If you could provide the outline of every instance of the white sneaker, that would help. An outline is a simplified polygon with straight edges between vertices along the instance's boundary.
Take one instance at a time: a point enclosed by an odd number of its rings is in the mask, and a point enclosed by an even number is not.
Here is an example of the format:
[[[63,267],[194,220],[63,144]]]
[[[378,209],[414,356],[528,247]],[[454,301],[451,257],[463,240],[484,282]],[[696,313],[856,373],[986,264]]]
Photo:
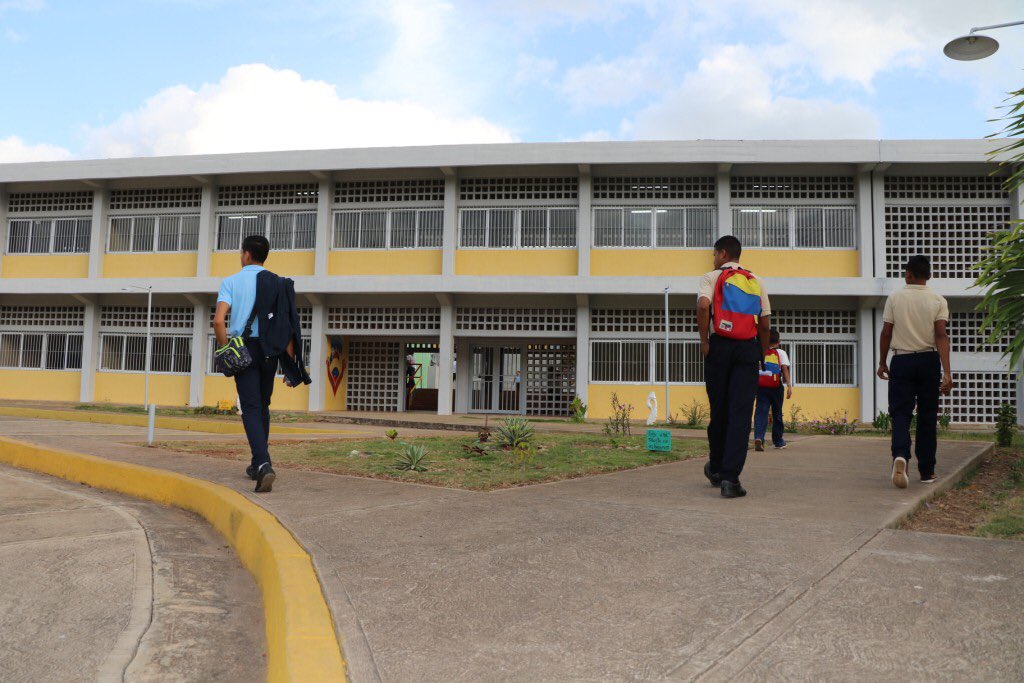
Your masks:
[[[902,457],[896,457],[893,461],[891,480],[894,486],[898,488],[904,489],[908,487],[907,466],[907,460]]]

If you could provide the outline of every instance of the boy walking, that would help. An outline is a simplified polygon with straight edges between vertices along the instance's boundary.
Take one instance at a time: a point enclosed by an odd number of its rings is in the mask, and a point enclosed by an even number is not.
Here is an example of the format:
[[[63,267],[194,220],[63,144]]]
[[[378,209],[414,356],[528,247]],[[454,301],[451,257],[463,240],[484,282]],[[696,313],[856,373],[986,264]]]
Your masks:
[[[723,498],[745,497],[746,493],[739,480],[745,461],[757,388],[759,367],[769,349],[770,305],[767,294],[759,280],[738,264],[742,249],[739,239],[730,235],[721,237],[715,244],[713,254],[715,269],[704,276],[698,290],[697,317],[704,363],[706,388],[710,405],[710,421],[707,429],[710,454],[709,462],[705,466],[705,475],[713,485],[720,486]]]
[[[883,328],[880,335],[880,358],[877,376],[890,382],[888,394],[892,425],[892,458],[891,481],[897,488],[906,488],[908,484],[907,472],[911,443],[910,426],[915,406],[917,410],[917,423],[915,453],[922,484],[935,482],[939,394],[949,395],[954,386],[950,366],[950,345],[947,329],[949,310],[946,300],[926,285],[931,276],[930,262],[924,255],[910,257],[905,267],[906,287],[887,298],[883,314]],[[894,352],[890,366],[887,362],[890,349]]]
[[[792,397],[792,384],[790,372],[790,361],[787,353],[780,346],[780,335],[776,329],[771,329],[769,350],[764,359],[762,368],[759,372],[758,387],[754,423],[754,451],[764,451],[764,440],[767,428],[769,409],[772,415],[772,441],[776,449],[784,449],[787,445],[784,436],[783,402]]]

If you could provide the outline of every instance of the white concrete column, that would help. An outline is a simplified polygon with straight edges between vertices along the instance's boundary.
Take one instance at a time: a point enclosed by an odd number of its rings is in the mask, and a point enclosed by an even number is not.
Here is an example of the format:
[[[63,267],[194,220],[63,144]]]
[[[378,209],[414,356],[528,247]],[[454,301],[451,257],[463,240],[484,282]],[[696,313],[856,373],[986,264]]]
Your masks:
[[[886,278],[885,228],[884,168],[877,168],[871,173],[872,219],[872,232],[874,245],[872,250],[874,266],[874,276],[880,278]]]
[[[888,381],[882,380],[875,375],[873,379],[875,390],[875,412],[889,412],[888,395]],[[873,308],[874,328],[880,334],[883,324],[882,318],[883,314],[883,305]],[[872,344],[875,348],[873,352],[873,364],[876,369],[879,362],[877,347],[877,338],[871,340]]]
[[[331,210],[333,198],[333,184],[328,174],[325,179],[321,179],[319,183],[316,232],[315,239],[315,264],[314,275],[319,276],[324,276],[328,274],[329,252],[332,242],[333,228]]]
[[[458,178],[453,168],[442,169],[445,173],[442,257],[442,275],[455,275],[455,258],[458,241]]]
[[[197,277],[206,277],[210,275],[211,269],[211,258],[215,243],[215,194],[216,190],[215,183],[212,179],[208,179],[202,186],[201,196],[200,219],[199,232],[197,246],[197,268],[196,273]]]
[[[309,358],[305,359],[308,365],[312,382],[309,386],[309,393],[308,410],[315,412],[324,411],[327,380],[326,371],[327,344],[326,339],[326,324],[327,308],[321,300],[313,301],[312,310],[312,325],[310,333],[310,351]]]
[[[875,415],[875,371],[877,367],[876,348],[876,343],[874,331],[874,311],[870,301],[862,299],[858,311],[857,325],[858,341],[858,383],[860,390],[860,418],[862,422],[871,423]]]
[[[471,346],[469,340],[463,337],[457,337],[455,341],[457,367],[456,372],[455,407],[455,412],[460,414],[469,413],[471,386],[472,367]]]
[[[576,325],[576,394],[585,404],[590,403],[588,394],[590,369],[590,331],[591,327],[590,314],[589,296],[585,294],[577,294]]]
[[[864,165],[858,168],[855,187],[856,205],[856,212],[858,231],[859,276],[865,278],[874,277],[874,218],[872,206],[872,192],[871,171],[872,165]]]
[[[104,188],[93,190],[93,204],[91,222],[89,259],[88,272],[89,278],[93,279],[102,277],[103,260],[106,244],[108,228],[107,222],[108,190]]]
[[[8,243],[8,192],[5,185],[0,182],[0,276],[2,276],[3,259],[3,255],[7,253]]]
[[[590,276],[590,262],[592,243],[592,178],[589,165],[580,165],[580,172],[578,182],[578,207],[577,230],[578,264],[578,276]]]
[[[731,163],[722,163],[717,166],[716,181],[716,194],[718,214],[718,236],[731,235],[733,230],[731,207]]]
[[[439,354],[438,381],[438,415],[451,415],[453,411],[452,397],[453,385],[451,369],[455,354],[454,319],[454,303],[450,294],[436,294],[440,307]]]
[[[95,389],[95,374],[98,368],[99,346],[99,329],[100,307],[98,298],[80,299],[85,307],[84,316],[80,394],[80,402],[87,403],[94,401]]]
[[[191,355],[189,405],[191,407],[198,407],[203,406],[205,377],[209,362],[209,333],[213,330],[209,320],[209,304],[204,296],[188,296],[193,306],[192,357]]]

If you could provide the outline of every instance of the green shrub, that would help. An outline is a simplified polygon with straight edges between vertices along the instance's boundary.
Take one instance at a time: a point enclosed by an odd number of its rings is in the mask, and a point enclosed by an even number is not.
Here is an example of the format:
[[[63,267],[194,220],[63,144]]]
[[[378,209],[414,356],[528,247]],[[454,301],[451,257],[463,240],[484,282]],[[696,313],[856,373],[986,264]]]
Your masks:
[[[826,416],[815,420],[809,423],[811,430],[816,433],[832,435],[846,435],[854,433],[856,429],[856,425],[854,421],[850,420],[846,412],[840,413],[838,411],[832,415]]]
[[[426,472],[428,463],[426,459],[427,450],[424,445],[403,444],[402,451],[394,462],[394,468],[398,470],[407,471]]]
[[[587,409],[587,405],[582,400],[579,396],[576,396],[570,404],[570,420],[574,423],[581,423],[585,422]]]
[[[789,421],[786,425],[787,431],[796,433],[799,430],[801,423],[802,410],[799,405],[794,403],[790,406],[789,417]]]
[[[631,435],[631,416],[633,409],[633,405],[621,403],[618,398],[617,393],[613,392],[611,396],[612,415],[608,419],[608,421],[604,428],[605,434],[618,434]]]
[[[523,444],[531,444],[535,436],[533,427],[526,418],[518,417],[510,417],[500,422],[497,428],[497,443],[504,448],[510,449],[514,450]]]
[[[1008,403],[1003,403],[998,410],[996,420],[996,440],[998,445],[1007,447],[1012,445],[1017,428],[1016,422],[1017,418],[1014,406]]]
[[[950,427],[951,421],[951,414],[948,409],[938,416],[938,426],[941,431],[948,431]]]
[[[397,439],[398,435],[398,431],[395,429],[390,429],[386,431],[385,435],[389,440],[393,441]]]
[[[520,444],[511,450],[512,458],[514,464],[522,469],[533,466],[537,450],[534,444],[528,442],[520,443]]]
[[[882,411],[875,416],[872,423],[875,430],[886,432],[891,432],[892,426],[892,420],[890,415],[886,412]]]

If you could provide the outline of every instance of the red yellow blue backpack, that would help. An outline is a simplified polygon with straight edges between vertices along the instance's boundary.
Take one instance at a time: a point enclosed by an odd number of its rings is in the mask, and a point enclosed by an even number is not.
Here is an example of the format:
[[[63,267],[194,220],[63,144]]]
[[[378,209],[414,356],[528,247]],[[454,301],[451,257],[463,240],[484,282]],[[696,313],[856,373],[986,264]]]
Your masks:
[[[763,369],[759,371],[759,386],[767,388],[777,388],[781,386],[782,382],[782,373],[780,357],[777,349],[769,349],[764,358],[764,364]]]
[[[716,283],[712,304],[713,330],[716,335],[732,339],[747,340],[755,338],[758,333],[758,319],[761,313],[761,285],[751,272],[741,268],[731,267],[722,270]]]

